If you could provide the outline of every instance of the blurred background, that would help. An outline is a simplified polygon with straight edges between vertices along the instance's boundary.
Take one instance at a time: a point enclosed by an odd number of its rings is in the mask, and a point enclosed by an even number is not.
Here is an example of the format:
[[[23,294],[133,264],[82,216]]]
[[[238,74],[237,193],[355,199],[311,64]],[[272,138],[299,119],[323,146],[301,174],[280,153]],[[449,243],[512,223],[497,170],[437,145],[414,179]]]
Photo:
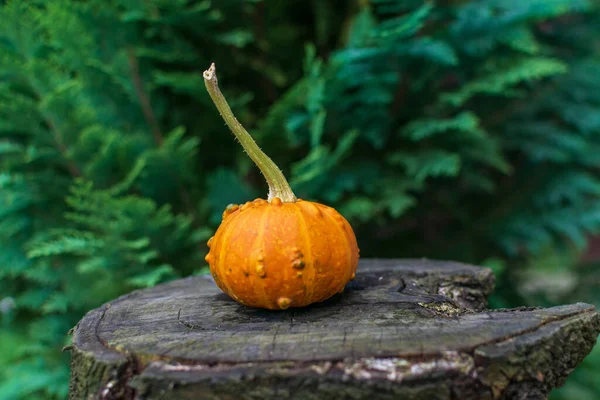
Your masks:
[[[352,222],[364,257],[422,257],[457,260],[492,267],[498,279],[491,307],[545,306],[578,301],[600,304],[600,196],[600,7],[592,0],[159,0],[0,1],[0,399],[64,399],[69,385],[68,353],[60,350],[71,341],[67,333],[87,311],[124,293],[183,276],[206,273],[206,241],[217,228],[224,206],[266,196],[266,183],[224,125],[206,93],[201,73],[213,61],[217,64],[221,86],[236,115],[285,173],[299,197],[333,205]],[[600,399],[600,350],[598,346],[551,399]]]

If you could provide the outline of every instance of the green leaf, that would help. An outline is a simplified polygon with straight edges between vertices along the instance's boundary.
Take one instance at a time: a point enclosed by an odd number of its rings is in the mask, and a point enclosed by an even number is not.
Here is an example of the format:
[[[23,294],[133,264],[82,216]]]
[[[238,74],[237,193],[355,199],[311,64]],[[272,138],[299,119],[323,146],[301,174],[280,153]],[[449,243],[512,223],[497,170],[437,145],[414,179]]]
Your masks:
[[[311,147],[317,147],[321,143],[321,139],[323,135],[324,131],[325,117],[326,119],[326,112],[322,109],[311,122],[311,127],[310,131],[311,135]]]
[[[98,248],[102,248],[105,244],[102,240],[98,239],[93,233],[81,232],[75,236],[64,236],[58,239],[34,245],[32,249],[27,252],[27,256],[31,258],[44,257],[53,255],[66,254],[85,255],[90,254]]]
[[[428,37],[422,37],[424,38],[419,38],[411,42],[407,45],[407,53],[412,56],[426,59],[442,65],[451,66],[458,65],[459,59],[455,51],[448,43]]]
[[[354,48],[363,46],[369,38],[371,32],[375,29],[377,22],[375,17],[369,7],[363,7],[359,13],[353,19],[348,35],[346,46],[350,48]]]
[[[365,197],[355,197],[343,203],[341,207],[339,208],[339,212],[346,218],[351,221],[363,221],[361,222],[369,221],[378,210],[375,202],[369,198]]]
[[[417,141],[425,139],[438,134],[450,131],[457,131],[468,134],[471,136],[480,138],[484,136],[484,132],[480,126],[478,117],[473,112],[465,111],[449,119],[425,119],[413,121],[404,128],[402,132],[404,136],[408,137],[412,140]]]
[[[136,287],[144,288],[153,286],[160,282],[170,279],[174,278],[176,274],[172,266],[166,264],[155,268],[148,272],[147,273],[135,275],[135,276],[126,280],[127,284]]]
[[[473,97],[480,94],[495,95],[502,96],[510,87],[523,82],[527,82],[567,72],[567,65],[556,59],[537,57],[539,58],[525,58],[513,61],[508,67],[502,68],[498,65],[492,66],[490,72],[483,76],[468,83],[456,92],[443,94],[440,98],[441,102],[456,107],[461,106]]]
[[[252,32],[245,30],[239,29],[216,35],[216,41],[225,45],[233,46],[238,48],[242,48],[251,43],[254,39]]]
[[[422,28],[426,18],[433,9],[433,4],[428,2],[424,4],[417,10],[405,16],[391,18],[381,23],[375,30],[375,35],[384,38],[402,38],[410,36],[416,33]]]
[[[24,150],[22,146],[18,145],[18,144],[7,141],[0,141],[0,156],[22,152]]]
[[[45,313],[62,313],[66,312],[69,304],[69,299],[65,293],[59,293],[57,292],[52,295],[44,304],[42,307],[42,311]]]
[[[405,169],[408,175],[412,176],[418,181],[422,181],[430,177],[435,177],[446,176],[450,177],[458,175],[460,170],[461,162],[460,158],[458,154],[451,153],[444,151],[426,151],[418,153],[394,152],[386,160],[393,165],[402,165]]]
[[[240,203],[256,198],[256,193],[254,189],[240,178],[239,174],[233,170],[224,168],[217,168],[208,179],[207,184],[207,202],[211,211],[211,221],[218,223],[221,219],[222,213],[228,204],[236,203]]]

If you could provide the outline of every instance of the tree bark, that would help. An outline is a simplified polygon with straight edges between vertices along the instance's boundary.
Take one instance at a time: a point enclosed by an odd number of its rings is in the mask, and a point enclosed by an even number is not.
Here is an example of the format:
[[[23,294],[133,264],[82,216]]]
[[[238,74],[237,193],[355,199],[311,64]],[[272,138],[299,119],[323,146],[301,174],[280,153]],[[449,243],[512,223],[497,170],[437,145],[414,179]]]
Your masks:
[[[486,297],[493,291],[494,279],[490,270],[458,263],[421,260],[361,260],[356,278],[343,292],[325,302],[304,308],[275,311],[246,308],[231,300],[218,289],[209,277],[192,277],[131,293],[88,313],[76,327],[73,338],[70,399],[473,399],[544,399],[553,388],[561,385],[569,374],[591,350],[600,331],[600,319],[593,306],[581,303],[545,309],[486,310]]]

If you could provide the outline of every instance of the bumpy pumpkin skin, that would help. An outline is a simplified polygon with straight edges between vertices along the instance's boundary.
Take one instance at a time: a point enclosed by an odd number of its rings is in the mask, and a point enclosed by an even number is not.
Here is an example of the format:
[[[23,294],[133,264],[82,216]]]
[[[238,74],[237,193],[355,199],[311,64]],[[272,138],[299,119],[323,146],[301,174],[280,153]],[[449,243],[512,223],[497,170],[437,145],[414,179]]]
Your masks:
[[[354,233],[349,223],[335,209],[318,203],[300,200],[286,204],[276,197],[270,203],[263,199],[258,199],[240,206],[229,207],[223,214],[223,220],[216,233],[208,242],[210,251],[206,258],[215,281],[220,288],[233,299],[246,306],[270,309],[285,309],[289,307],[300,307],[325,300],[342,290],[349,281],[354,278],[359,258],[359,251]]]

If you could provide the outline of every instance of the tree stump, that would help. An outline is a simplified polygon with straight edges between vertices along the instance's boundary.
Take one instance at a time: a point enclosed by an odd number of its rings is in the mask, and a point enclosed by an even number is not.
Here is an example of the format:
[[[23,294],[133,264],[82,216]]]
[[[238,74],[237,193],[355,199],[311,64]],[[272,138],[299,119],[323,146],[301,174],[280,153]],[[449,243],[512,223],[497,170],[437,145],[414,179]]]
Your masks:
[[[421,260],[362,260],[356,277],[342,293],[325,302],[300,309],[273,311],[246,308],[231,300],[216,287],[210,277],[192,277],[133,292],[88,313],[74,329],[70,399],[462,399],[544,399],[553,388],[562,384],[568,375],[593,348],[600,330],[599,317],[593,306],[581,303],[545,309],[525,308],[506,310],[486,310],[486,298],[493,290],[494,278],[490,270],[458,263]]]

